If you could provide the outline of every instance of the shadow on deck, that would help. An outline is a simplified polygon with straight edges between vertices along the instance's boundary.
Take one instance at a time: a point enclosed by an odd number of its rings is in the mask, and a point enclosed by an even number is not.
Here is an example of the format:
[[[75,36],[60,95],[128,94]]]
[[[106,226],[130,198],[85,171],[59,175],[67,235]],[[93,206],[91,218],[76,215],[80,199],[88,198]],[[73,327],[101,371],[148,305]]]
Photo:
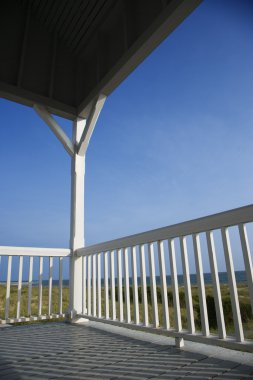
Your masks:
[[[0,329],[0,380],[57,379],[71,380],[78,379],[122,379],[126,380],[159,379],[225,379],[253,379],[253,366],[242,364],[238,362],[187,351],[176,349],[173,345],[136,339],[131,336],[125,336],[96,328],[91,324],[84,326],[79,326],[63,323],[49,323],[23,326],[18,326]]]

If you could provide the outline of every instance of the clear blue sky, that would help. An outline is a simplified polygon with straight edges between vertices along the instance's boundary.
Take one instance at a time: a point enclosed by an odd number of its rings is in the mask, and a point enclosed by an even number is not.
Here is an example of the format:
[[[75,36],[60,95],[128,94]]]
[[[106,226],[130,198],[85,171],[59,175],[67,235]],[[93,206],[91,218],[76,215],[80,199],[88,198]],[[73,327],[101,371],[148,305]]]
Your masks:
[[[253,177],[252,173],[253,155],[253,2],[245,0],[205,0],[200,7],[155,50],[150,57],[131,74],[106,101],[88,150],[86,165],[86,192],[85,196],[86,244],[90,244],[206,215],[252,203],[253,197]],[[70,158],[48,128],[30,108],[0,99],[0,216],[0,245],[69,247],[70,192]],[[71,122],[58,119],[69,135]]]

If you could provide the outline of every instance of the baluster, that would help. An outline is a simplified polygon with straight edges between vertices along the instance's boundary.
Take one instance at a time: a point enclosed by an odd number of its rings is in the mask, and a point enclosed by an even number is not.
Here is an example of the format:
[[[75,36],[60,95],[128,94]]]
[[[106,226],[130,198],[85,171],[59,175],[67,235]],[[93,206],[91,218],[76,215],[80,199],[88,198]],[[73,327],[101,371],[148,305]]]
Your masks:
[[[115,276],[114,259],[114,251],[111,251],[110,256],[110,261],[111,271],[110,275],[111,287],[111,293],[112,311],[112,319],[115,320],[116,318],[116,309],[115,292]]]
[[[88,305],[88,315],[91,315],[91,255],[89,255],[87,259],[88,260],[87,271],[87,280],[88,284],[87,285]]]
[[[12,256],[8,256],[7,272],[6,289],[6,295],[5,312],[5,319],[7,319],[9,318],[9,314],[10,296],[11,278],[11,274],[12,260]]]
[[[164,248],[162,240],[157,242],[158,246],[158,253],[159,265],[160,273],[161,293],[162,297],[163,313],[163,320],[165,330],[170,328],[169,313],[168,303],[167,292],[166,269],[165,267],[164,252]]]
[[[23,262],[23,256],[20,256],[19,259],[19,266],[18,283],[18,292],[17,303],[16,318],[19,319],[20,317],[20,310],[21,298],[22,284],[22,280]]]
[[[189,271],[189,266],[187,249],[186,238],[184,237],[180,237],[180,242],[181,252],[183,271],[184,283],[185,295],[187,314],[187,319],[188,329],[191,334],[195,333],[195,326],[193,309],[192,298],[191,285]]]
[[[59,284],[58,301],[58,311],[59,315],[62,315],[62,292],[63,274],[63,257],[59,257]]]
[[[82,258],[82,314],[87,314],[87,296],[86,291],[87,293],[87,258],[88,257],[84,256]]]
[[[121,249],[117,250],[117,262],[118,266],[117,270],[118,274],[118,293],[119,311],[119,321],[122,322],[123,320],[123,302],[122,285],[122,266],[121,253]]]
[[[94,318],[96,315],[96,254],[93,254],[92,259],[92,294],[93,302],[92,306],[93,306],[92,310],[92,314]]]
[[[39,280],[38,297],[38,315],[41,316],[42,312],[42,290],[43,272],[43,257],[39,257]]]
[[[124,284],[125,290],[124,288],[125,302],[125,308],[126,322],[129,323],[131,322],[131,316],[130,303],[129,284],[129,275],[128,256],[128,250],[126,247],[124,250]]]
[[[230,292],[232,308],[233,318],[235,328],[235,332],[236,338],[238,342],[244,342],[244,336],[242,324],[241,317],[239,302],[236,283],[232,253],[230,241],[228,228],[223,227],[221,230],[223,245],[225,258],[228,277],[229,288]]]
[[[98,253],[97,258],[97,284],[98,302],[98,318],[101,318],[101,253]]]
[[[149,325],[148,312],[148,306],[147,293],[146,278],[146,274],[145,255],[145,248],[143,244],[139,246],[140,256],[140,268],[141,272],[142,292],[142,302],[143,316],[143,320],[144,326],[148,326]]]
[[[29,258],[29,270],[28,287],[28,316],[31,316],[31,306],[32,292],[32,288],[33,270],[33,258],[31,255]]]
[[[182,329],[181,313],[180,304],[179,293],[178,282],[177,269],[175,251],[175,246],[174,239],[169,239],[168,242],[169,256],[170,260],[171,278],[171,282],[173,294],[173,300],[175,319],[175,326],[177,331],[180,332]]]
[[[247,282],[250,296],[252,312],[253,314],[253,277],[252,262],[249,244],[246,226],[242,224],[238,225],[239,230],[241,243],[244,261],[245,269],[247,278]]]
[[[108,252],[104,252],[104,291],[105,309],[105,318],[108,319],[109,319],[109,297],[108,280]]]
[[[148,244],[149,262],[150,276],[151,296],[152,302],[153,322],[154,327],[158,327],[159,325],[158,307],[157,302],[157,297],[156,278],[155,264],[154,257],[154,243],[152,243]]]
[[[209,328],[208,316],[206,300],[205,286],[203,272],[202,258],[201,254],[200,239],[198,234],[193,234],[193,242],[195,259],[198,289],[199,297],[199,302],[201,318],[201,323],[203,335],[208,336],[210,335]]]
[[[136,254],[136,247],[131,247],[132,265],[132,278],[133,292],[134,310],[134,322],[135,324],[139,324],[139,309],[138,292],[137,273]]]
[[[207,231],[206,234],[207,243],[209,259],[212,278],[213,290],[215,305],[216,315],[218,328],[219,338],[221,339],[225,339],[226,337],[226,331],[224,317],[222,302],[220,286],[218,271],[216,255],[214,240],[213,233],[212,231]]]
[[[50,316],[52,313],[52,283],[53,265],[53,258],[51,257],[49,257],[49,276],[48,293],[48,315]]]

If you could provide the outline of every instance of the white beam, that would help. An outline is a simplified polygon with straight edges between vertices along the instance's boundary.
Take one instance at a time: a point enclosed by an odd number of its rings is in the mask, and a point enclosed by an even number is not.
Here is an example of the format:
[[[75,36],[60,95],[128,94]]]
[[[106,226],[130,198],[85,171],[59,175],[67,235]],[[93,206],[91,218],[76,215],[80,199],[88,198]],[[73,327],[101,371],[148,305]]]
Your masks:
[[[90,139],[96,124],[97,120],[105,102],[106,98],[106,96],[101,94],[96,99],[93,104],[91,110],[87,119],[85,128],[82,135],[77,149],[79,155],[85,155]]]
[[[72,142],[62,129],[51,115],[46,109],[46,108],[40,105],[35,104],[33,108],[49,127],[55,135],[60,141],[63,145],[67,152],[72,156],[74,155],[75,151],[74,145]]]

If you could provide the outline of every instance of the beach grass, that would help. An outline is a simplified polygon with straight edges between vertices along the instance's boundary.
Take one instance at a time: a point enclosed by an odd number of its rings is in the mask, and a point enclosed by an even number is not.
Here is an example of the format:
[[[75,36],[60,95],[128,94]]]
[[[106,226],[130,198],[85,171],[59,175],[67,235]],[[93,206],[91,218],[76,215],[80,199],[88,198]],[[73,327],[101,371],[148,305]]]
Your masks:
[[[245,284],[238,284],[238,294],[242,319],[245,337],[249,339],[253,339],[253,319],[248,288]],[[227,285],[221,284],[221,291],[225,322],[228,335],[233,335],[234,331],[232,311],[229,289]],[[217,334],[217,325],[212,285],[205,286],[210,329],[211,333]],[[198,290],[197,286],[191,286],[195,325],[197,331],[201,331],[201,320],[199,302]],[[17,298],[17,286],[12,285],[10,291],[10,295],[9,318],[16,318]],[[184,287],[179,287],[179,293],[181,312],[182,327],[187,329],[187,318]],[[28,304],[28,286],[23,286],[21,295],[20,316],[28,316],[27,312]],[[38,286],[32,286],[31,309],[32,315],[38,315]],[[170,323],[172,327],[175,327],[175,321],[174,317],[172,289],[169,286],[167,289]],[[0,319],[4,319],[5,309],[6,285],[0,285]],[[52,313],[56,315],[59,311],[58,296],[58,287],[53,285],[52,292]],[[163,313],[161,291],[159,285],[157,288],[158,312],[160,326],[163,326]],[[42,315],[48,315],[48,287],[43,285],[43,290]],[[62,292],[62,307],[63,313],[67,310],[69,299],[69,291],[68,287],[63,287]],[[148,310],[150,323],[152,323],[153,314],[152,314],[151,291],[150,286],[147,286]],[[138,293],[140,317],[140,322],[143,322],[142,303],[142,292],[141,287],[138,287]],[[130,299],[131,319],[134,320],[134,310],[132,290],[130,286]],[[104,307],[104,290],[102,287],[101,294],[101,300],[102,316],[105,312]],[[117,285],[115,289],[116,301],[116,307],[117,315],[119,315],[118,290]],[[111,314],[112,306],[110,300],[109,306]],[[123,288],[123,301],[124,299],[124,286]]]

